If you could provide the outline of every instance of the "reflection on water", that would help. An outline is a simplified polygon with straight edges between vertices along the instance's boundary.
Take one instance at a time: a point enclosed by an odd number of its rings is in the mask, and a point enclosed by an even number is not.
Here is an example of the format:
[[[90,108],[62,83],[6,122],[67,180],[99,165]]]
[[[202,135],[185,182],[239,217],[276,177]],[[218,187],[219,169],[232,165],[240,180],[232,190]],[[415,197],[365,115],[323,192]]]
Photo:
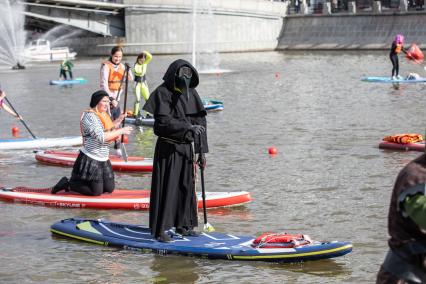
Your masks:
[[[225,109],[221,112],[208,114],[209,152],[205,174],[206,191],[250,191],[253,202],[240,207],[208,209],[209,221],[217,230],[234,234],[255,236],[268,231],[309,234],[313,239],[352,241],[355,249],[351,254],[331,260],[289,264],[214,260],[133,252],[51,237],[49,226],[60,219],[75,217],[102,219],[135,224],[148,224],[148,213],[140,211],[64,209],[0,202],[0,282],[9,283],[157,283],[266,283],[372,283],[387,250],[387,212],[391,189],[398,171],[419,153],[378,150],[378,144],[384,136],[402,132],[424,133],[425,84],[400,85],[397,90],[392,85],[360,82],[362,76],[378,76],[388,73],[391,67],[386,53],[272,52],[221,55],[223,68],[239,71],[218,76],[201,75],[198,90],[201,96],[223,101]],[[91,93],[98,89],[99,66],[101,58],[77,59],[74,70],[75,76],[87,78],[88,84],[64,88],[48,85],[49,81],[58,77],[57,64],[35,64],[20,71],[0,70],[0,81],[10,100],[35,134],[40,137],[58,137],[80,135],[79,120],[82,110],[88,108]],[[0,152],[0,185],[45,187],[54,185],[60,176],[69,176],[71,169],[41,165],[36,162],[31,150]],[[156,138],[151,129],[144,128],[142,132],[137,129],[129,136],[128,154],[152,157]],[[148,81],[151,91],[160,84],[164,71],[177,56],[156,56],[148,69]],[[141,189],[150,187],[151,175],[116,173],[117,188]],[[21,124],[1,111],[0,138],[11,138],[11,126],[19,125],[21,137],[30,137]],[[401,73],[416,72],[415,67],[401,62]],[[273,145],[279,153],[272,158],[266,150]],[[128,106],[133,104],[134,96],[130,92]],[[124,58],[129,63],[135,58]],[[199,217],[202,224],[202,210]]]

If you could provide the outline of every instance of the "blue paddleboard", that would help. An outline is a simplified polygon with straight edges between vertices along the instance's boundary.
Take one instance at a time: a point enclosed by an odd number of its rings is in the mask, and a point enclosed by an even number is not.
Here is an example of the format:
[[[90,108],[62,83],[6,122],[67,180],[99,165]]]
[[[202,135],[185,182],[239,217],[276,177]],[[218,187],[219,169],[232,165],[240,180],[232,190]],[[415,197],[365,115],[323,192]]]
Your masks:
[[[87,83],[87,80],[83,78],[77,78],[73,80],[52,80],[50,81],[50,85],[66,85],[79,84],[83,84]]]
[[[157,253],[162,255],[171,254],[205,257],[214,259],[237,260],[255,260],[277,262],[297,262],[309,260],[327,259],[344,255],[352,251],[353,245],[349,242],[338,242],[340,241],[326,242],[310,241],[310,243],[294,247],[264,248],[254,245],[253,244],[254,237],[248,236],[238,236],[231,234],[217,233],[215,232],[203,233],[196,237],[184,236],[176,234],[172,234],[172,242],[164,243],[153,239],[148,228],[142,226],[136,225],[88,219],[71,218],[57,222],[51,226],[51,232],[55,234],[88,242],[106,246],[113,246],[136,251]]]
[[[426,78],[410,79],[400,78],[402,79],[392,79],[392,77],[376,77],[372,76],[374,77],[364,77],[360,80],[367,82],[387,83],[424,83],[426,82]]]

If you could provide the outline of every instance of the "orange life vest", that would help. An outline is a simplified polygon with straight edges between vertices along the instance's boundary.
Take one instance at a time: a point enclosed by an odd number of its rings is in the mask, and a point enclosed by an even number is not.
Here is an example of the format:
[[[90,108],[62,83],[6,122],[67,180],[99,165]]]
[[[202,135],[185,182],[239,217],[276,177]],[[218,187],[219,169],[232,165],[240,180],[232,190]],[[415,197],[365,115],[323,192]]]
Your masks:
[[[407,133],[405,134],[398,134],[384,137],[383,140],[384,141],[391,142],[395,143],[402,144],[414,143],[423,141],[423,137],[421,134],[411,133]]]
[[[398,54],[401,52],[402,48],[402,44],[396,44],[395,52]]]
[[[106,132],[110,131],[114,129],[114,125],[111,119],[109,114],[106,112],[102,112],[104,113],[99,112],[95,109],[89,109],[85,111],[84,111],[81,117],[81,121],[82,120],[84,113],[89,112],[96,114],[96,115],[100,120],[103,126],[104,132]]]
[[[111,91],[118,91],[122,84],[123,76],[124,78],[125,69],[124,65],[120,63],[117,70],[115,70],[116,65],[109,61],[106,61],[102,63],[109,69],[108,86]]]

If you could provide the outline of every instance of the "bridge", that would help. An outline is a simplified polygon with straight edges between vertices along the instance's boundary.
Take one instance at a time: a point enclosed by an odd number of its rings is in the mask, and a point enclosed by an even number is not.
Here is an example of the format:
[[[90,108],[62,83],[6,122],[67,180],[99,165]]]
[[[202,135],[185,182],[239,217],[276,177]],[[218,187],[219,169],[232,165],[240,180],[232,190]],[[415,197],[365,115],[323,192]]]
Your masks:
[[[79,1],[61,0],[25,0],[26,9],[25,14],[28,18],[35,26],[39,25],[41,26],[46,25],[46,21],[51,23],[62,24],[77,28],[97,34],[105,36],[125,36],[124,17],[124,11],[125,5],[118,3],[95,1],[87,1],[83,0]]]
[[[126,53],[137,54],[143,49],[147,49],[154,53],[161,54],[190,53],[193,48],[193,38],[196,33],[198,44],[205,46],[198,49],[214,50],[219,52],[236,51],[272,50],[276,48],[287,10],[287,2],[283,2],[260,0],[127,0],[107,1],[79,0],[75,1],[67,0],[21,0],[26,6],[25,14],[29,26],[46,30],[59,24],[86,31],[85,36],[72,43],[72,47],[77,50],[79,54],[102,55],[108,54],[111,47],[119,41],[124,43]],[[193,12],[196,7],[197,14],[196,19]]]

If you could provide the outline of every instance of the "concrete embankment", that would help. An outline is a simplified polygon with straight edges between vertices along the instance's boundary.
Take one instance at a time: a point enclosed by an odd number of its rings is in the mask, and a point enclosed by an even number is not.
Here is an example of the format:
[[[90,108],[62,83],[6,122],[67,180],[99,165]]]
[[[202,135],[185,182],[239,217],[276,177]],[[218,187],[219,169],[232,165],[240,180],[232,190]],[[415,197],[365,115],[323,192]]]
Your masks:
[[[279,39],[277,50],[292,49],[388,49],[396,34],[404,34],[407,43],[415,42],[421,47],[426,47],[426,13],[422,12],[418,13],[393,14],[344,15],[322,15],[288,16],[283,19],[283,27]]]

